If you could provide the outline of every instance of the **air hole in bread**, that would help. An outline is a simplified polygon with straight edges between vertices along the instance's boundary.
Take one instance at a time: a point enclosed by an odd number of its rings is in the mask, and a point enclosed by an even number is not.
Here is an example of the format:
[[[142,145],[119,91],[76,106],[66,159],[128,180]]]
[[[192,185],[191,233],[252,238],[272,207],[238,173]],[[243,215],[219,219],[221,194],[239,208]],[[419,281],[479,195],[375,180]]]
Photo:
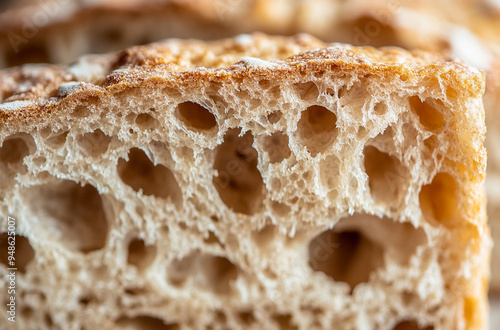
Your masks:
[[[142,287],[129,287],[124,289],[124,293],[128,295],[135,296],[143,295],[147,293],[148,291],[146,288]]]
[[[423,245],[427,242],[427,238],[423,229],[414,227],[411,223],[395,221],[386,217],[382,218],[365,214],[355,214],[351,216],[343,219],[334,227],[334,231],[338,233],[349,231],[353,231],[358,232],[368,240],[375,246],[383,251],[385,259],[393,261],[402,265],[407,265],[419,246]],[[373,257],[376,259],[381,255],[377,254]]]
[[[85,156],[96,157],[101,155],[106,152],[111,141],[111,137],[107,135],[99,129],[96,130],[77,137],[76,140],[78,144],[79,151]]]
[[[364,164],[366,172],[367,173],[371,196],[377,202],[381,202],[390,205],[397,205],[404,196],[405,181],[407,183],[409,174],[407,168],[403,166],[397,158],[381,151],[375,147],[369,146],[364,149]]]
[[[267,115],[267,119],[270,124],[274,124],[279,122],[283,116],[283,113],[280,111],[274,111]]]
[[[141,191],[144,195],[167,199],[170,199],[177,204],[182,198],[179,186],[172,172],[162,164],[154,165],[148,157],[145,152],[137,148],[133,148],[129,150],[128,159],[130,160],[119,159],[117,167],[118,173],[123,182],[128,185],[137,192]]]
[[[314,75],[316,78],[320,79],[324,76],[325,72],[326,71],[320,70],[322,71],[318,71],[314,73]]]
[[[276,132],[269,136],[265,136],[263,139],[263,149],[267,152],[269,157],[269,161],[271,164],[280,162],[285,159],[289,157],[291,153],[289,146],[288,147],[289,140],[288,136],[280,132]]]
[[[194,265],[198,257],[196,253],[192,253],[179,260],[174,260],[171,264],[168,269],[168,282],[174,286],[179,287],[183,286],[194,267]]]
[[[446,89],[446,93],[447,99],[456,99],[458,97],[459,93],[457,90],[451,87],[449,87]]]
[[[382,264],[382,249],[366,237],[360,231],[352,230],[338,232],[334,229],[324,232],[312,240],[309,246],[309,264],[314,271],[322,272],[335,281],[339,281],[344,282],[350,285],[351,291],[359,284],[368,281],[372,272]]]
[[[127,262],[132,265],[136,266],[140,270],[144,270],[151,264],[154,259],[156,255],[157,250],[155,246],[151,245],[146,245],[143,239],[137,238],[133,238],[130,242],[128,246],[128,255]]]
[[[347,86],[343,85],[345,86],[338,86],[337,90],[331,88],[327,88],[326,92],[330,95],[335,97],[335,96],[339,99],[343,98],[349,90]]]
[[[26,319],[34,317],[34,309],[29,306],[25,306],[21,308],[20,313],[21,318]]]
[[[404,74],[400,74],[400,78],[402,81],[406,81],[410,78],[409,77],[408,75],[403,73]]]
[[[145,315],[141,315],[133,317],[122,316],[116,320],[116,325],[125,330],[177,330],[181,328],[175,323],[168,323],[163,320],[159,318]]]
[[[125,120],[127,123],[128,124],[133,125],[137,117],[137,114],[135,113],[129,113],[129,114],[125,116]]]
[[[54,148],[60,148],[66,143],[66,139],[69,132],[70,131],[54,131],[50,128],[45,128],[41,130],[40,131],[40,135],[48,146]]]
[[[14,235],[12,236],[7,233],[0,233],[0,263],[5,265],[7,269],[8,268],[17,268],[21,273],[25,272],[28,265],[35,258],[35,253],[29,241],[26,237],[19,235]],[[13,265],[9,264],[9,256],[13,256],[15,258]],[[13,255],[9,255],[9,247],[16,250]]]
[[[270,98],[267,104],[266,104],[268,108],[274,108],[278,106],[278,99],[279,101],[282,94],[281,92],[281,88],[278,84],[277,86],[275,86],[268,91],[269,98]]]
[[[321,160],[319,165],[320,181],[324,188],[328,190],[327,196],[329,200],[335,200],[339,193],[340,167],[340,162],[338,158],[333,155],[331,155],[322,160]]]
[[[446,173],[437,173],[431,183],[422,187],[419,195],[420,205],[423,215],[427,220],[432,222],[436,221],[448,227],[453,226],[457,216],[458,206],[457,195],[457,184],[454,178],[450,175]]]
[[[137,116],[135,120],[136,123],[139,128],[139,129],[144,130],[151,129],[155,127],[156,127],[157,123],[156,119],[151,116],[150,114],[142,113]]]
[[[30,155],[30,146],[34,146],[35,144],[33,137],[31,135],[24,133],[21,133],[8,137],[4,140],[0,149],[0,163],[3,163],[5,165],[13,165],[17,166],[21,164],[25,156]]]
[[[168,279],[171,284],[178,287],[182,286],[188,281],[193,281],[197,287],[210,290],[216,293],[225,294],[230,292],[232,283],[238,276],[238,268],[226,258],[202,253],[195,251],[182,259],[174,261],[170,266],[168,270]]]
[[[252,311],[242,311],[238,313],[238,317],[244,325],[250,325],[254,323],[255,321],[255,317]]]
[[[369,83],[364,76],[360,81],[353,85],[348,88],[346,87],[342,90],[344,94],[342,98],[340,98],[339,103],[339,111],[343,111],[345,116],[347,113],[350,118],[359,123],[363,121],[363,115],[364,111],[360,110],[365,107],[366,97],[370,92],[369,87]]]
[[[290,207],[286,204],[276,201],[271,201],[271,207],[273,211],[274,214],[279,217],[284,217],[290,214]]]
[[[24,194],[30,202],[32,217],[36,220],[37,230],[44,233],[48,240],[57,241],[69,249],[86,253],[101,249],[105,246],[109,230],[102,199],[97,190],[90,183],[83,186],[74,182],[66,180],[62,180],[57,183],[48,184],[32,187]]]
[[[215,117],[209,110],[198,104],[193,102],[185,102],[178,105],[178,109],[177,116],[188,128],[196,130],[209,130],[215,127],[217,123]]]
[[[432,326],[420,326],[418,323],[418,322],[411,320],[400,321],[396,326],[394,326],[393,330],[434,330],[434,327]]]
[[[335,114],[326,108],[321,106],[314,105],[309,107],[304,111],[302,112],[301,117],[298,123],[298,131],[303,143],[311,154],[313,156],[324,150],[333,143],[338,133],[336,125],[337,118]]]
[[[377,103],[374,107],[374,113],[377,115],[383,115],[387,112],[388,108],[388,106],[384,103]]]
[[[212,231],[208,231],[208,234],[206,238],[204,238],[204,242],[208,244],[216,244],[222,246],[224,246],[223,245],[216,234]]]
[[[227,317],[223,311],[222,311],[219,310],[214,313],[213,321],[214,321],[213,323],[223,328],[227,326]]]
[[[363,140],[368,136],[368,132],[366,128],[362,126],[360,126],[357,128],[357,132],[356,137],[358,140]]]
[[[79,298],[78,303],[83,306],[87,306],[91,303],[97,301],[96,297],[91,295],[86,295]]]
[[[266,250],[269,244],[273,239],[275,236],[276,230],[276,226],[272,224],[268,224],[258,231],[257,231],[252,235],[255,242],[258,247],[263,250]]]
[[[418,96],[412,96],[409,100],[411,109],[419,118],[421,124],[426,128],[431,131],[435,132],[439,132],[443,130],[444,124],[444,118],[443,114],[436,109],[436,107],[431,104],[429,100],[422,101]]]
[[[238,275],[238,271],[237,267],[226,258],[218,256],[202,255],[201,262],[201,270],[204,274],[207,286],[211,288],[214,292],[221,293],[228,293],[231,287],[231,283],[236,279]]]
[[[73,117],[80,118],[88,117],[91,113],[91,112],[88,106],[86,105],[77,105],[74,110],[71,114]]]
[[[44,322],[46,326],[50,329],[52,329],[54,325],[54,323],[52,317],[49,312],[46,312],[44,316]]]
[[[294,330],[299,328],[293,323],[292,315],[288,314],[277,314],[272,316],[273,320],[275,321],[277,325],[280,330]]]
[[[231,209],[235,212],[251,215],[257,212],[262,208],[265,192],[262,177],[257,167],[258,161],[258,155],[256,150],[252,147],[253,141],[252,133],[248,132],[242,136],[238,136],[240,130],[234,129],[230,129],[226,135],[223,143],[216,148],[216,152],[214,164],[214,169],[217,170],[217,176],[212,180],[223,202]]]
[[[270,86],[270,81],[268,80],[262,80],[257,83],[259,83],[259,87],[263,89],[268,89]]]
[[[303,100],[308,101],[313,100],[317,100],[318,96],[319,96],[319,92],[318,88],[316,84],[312,82],[307,82],[305,83],[298,83],[294,84],[294,87],[299,97]]]
[[[374,216],[362,214],[355,214],[338,222],[333,229],[328,230],[315,237],[309,244],[309,264],[313,270],[322,272],[334,280],[348,283],[351,287],[351,292],[359,284],[368,281],[372,273],[384,265],[384,258],[406,266],[419,247],[427,241],[425,233],[422,229],[416,229],[411,224],[398,222],[385,218],[379,218]]]

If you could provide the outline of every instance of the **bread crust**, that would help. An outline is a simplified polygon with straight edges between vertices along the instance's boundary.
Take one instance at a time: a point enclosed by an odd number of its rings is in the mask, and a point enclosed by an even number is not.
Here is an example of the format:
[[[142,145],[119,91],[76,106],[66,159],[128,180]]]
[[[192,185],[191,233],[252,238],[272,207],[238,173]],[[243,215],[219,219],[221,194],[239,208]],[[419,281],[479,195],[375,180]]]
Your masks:
[[[443,59],[440,55],[419,51],[408,51],[398,48],[387,47],[379,49],[368,47],[354,47],[343,44],[326,44],[308,35],[299,35],[293,38],[269,37],[262,34],[252,34],[216,42],[186,41],[171,39],[165,42],[131,48],[118,54],[100,55],[82,58],[77,65],[97,67],[99,74],[91,77],[90,81],[80,81],[92,84],[96,91],[119,91],[125,88],[132,88],[147,80],[155,80],[159,83],[173,80],[172,85],[184,83],[196,83],[203,80],[220,81],[242,78],[250,73],[266,78],[283,79],[287,74],[303,72],[307,70],[318,71],[329,69],[349,70],[390,77],[404,76],[412,80],[425,78],[437,73],[446,75],[454,84],[463,85],[468,94],[464,97],[484,93],[484,74],[461,61],[453,58]],[[53,88],[64,82],[79,81],[71,67],[65,66],[45,65],[26,66],[3,71],[0,79],[0,91],[5,95],[14,94],[1,100],[7,102],[21,100],[35,102],[40,106],[40,110],[20,113],[2,111],[2,117],[6,123],[12,118],[21,119],[25,116],[42,115],[46,108],[55,106],[59,102],[51,98],[57,90]],[[252,62],[239,59],[254,56],[273,63]],[[21,84],[28,84],[34,87],[24,93],[15,89]],[[81,90],[64,94],[66,100],[82,94]],[[269,53],[264,47],[271,42],[277,49]],[[171,52],[177,49],[181,51],[177,54]],[[246,40],[244,44],[240,43],[242,38]],[[303,54],[294,55],[298,51]]]

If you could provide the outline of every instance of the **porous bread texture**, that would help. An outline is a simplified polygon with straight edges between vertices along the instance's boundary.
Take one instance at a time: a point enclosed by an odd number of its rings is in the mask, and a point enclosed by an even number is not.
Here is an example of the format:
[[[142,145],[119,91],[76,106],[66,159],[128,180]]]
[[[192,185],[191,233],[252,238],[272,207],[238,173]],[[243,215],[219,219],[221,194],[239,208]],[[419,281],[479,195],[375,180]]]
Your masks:
[[[120,54],[84,60],[80,63],[101,63],[103,76],[96,75],[89,81],[76,81],[70,68],[38,67],[38,72],[18,68],[0,73],[0,90],[4,96],[0,104],[1,230],[6,231],[8,214],[16,219],[20,254],[17,284],[19,313],[16,325],[25,329],[203,328],[354,329],[483,329],[486,324],[489,250],[491,245],[486,219],[484,181],[486,156],[484,148],[483,74],[461,62],[444,60],[425,53],[411,53],[395,48],[381,50],[322,43],[304,35],[289,39],[253,34],[243,44],[239,38],[210,43],[171,40],[154,45],[130,49]],[[5,293],[7,282],[2,275],[0,290]],[[33,86],[27,91],[16,88],[24,84]],[[0,326],[10,326],[3,317]],[[3,258],[0,270],[6,272]]]
[[[497,2],[479,0],[477,1],[459,1],[450,6],[446,1],[437,3],[424,1],[411,1],[400,7],[389,7],[385,2],[374,1],[370,3],[363,1],[351,6],[351,31],[356,31],[361,36],[358,40],[365,44],[392,45],[396,44],[408,49],[414,48],[438,51],[444,54],[459,57],[478,67],[486,72],[486,90],[484,96],[486,119],[488,127],[485,145],[488,150],[487,180],[486,180],[488,207],[487,212],[494,242],[500,242],[500,196],[498,188],[500,177],[500,152],[497,146],[500,130],[497,119],[500,112],[500,63],[498,59],[500,52],[500,7]],[[500,244],[494,244],[492,256],[490,291],[497,296],[500,292]],[[370,36],[370,26],[379,26],[382,33]],[[392,13],[388,21],[381,13]],[[422,21],[427,22],[422,29]]]
[[[238,0],[235,7],[225,0],[157,1],[145,4],[143,0],[131,0],[117,7],[115,1],[94,1],[66,9],[59,0],[53,0],[40,5],[33,5],[15,9],[0,15],[0,67],[35,61],[40,62],[68,63],[84,53],[106,52],[166,37],[183,37],[209,39],[257,30],[270,33],[291,34],[301,31],[311,33],[325,40],[346,42],[361,45],[383,46],[394,45],[409,49],[420,49],[436,51],[466,59],[473,65],[487,71],[488,81],[495,80],[499,74],[497,56],[500,51],[500,32],[499,8],[493,1],[454,1],[452,5],[448,2],[415,1],[400,3],[373,0],[344,2],[325,0],[290,1],[274,0]],[[491,192],[488,196],[489,214],[494,237],[500,237],[500,215],[496,187],[498,162],[492,157],[489,166]],[[492,153],[498,133],[495,122],[498,102],[489,102],[487,99],[495,99],[500,85],[487,82],[495,87],[486,89],[486,114],[492,119],[488,132]],[[37,25],[37,32],[33,37],[25,38],[22,16],[33,19],[37,12],[45,13],[45,8],[55,8],[56,15],[50,15],[51,22],[43,27]],[[493,251],[492,277],[491,286],[493,291],[500,292],[500,248]],[[81,75],[103,67],[76,66],[75,73],[79,75],[78,79],[87,81],[92,79]],[[239,38],[244,42],[247,36]]]

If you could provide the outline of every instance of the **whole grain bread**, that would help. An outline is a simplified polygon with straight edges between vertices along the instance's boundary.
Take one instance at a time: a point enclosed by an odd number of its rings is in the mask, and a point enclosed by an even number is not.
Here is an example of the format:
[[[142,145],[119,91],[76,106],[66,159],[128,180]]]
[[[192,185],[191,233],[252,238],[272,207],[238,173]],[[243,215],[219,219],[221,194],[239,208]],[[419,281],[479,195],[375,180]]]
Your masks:
[[[323,43],[307,35],[285,38],[254,34],[213,42],[171,40],[126,50],[117,54],[85,57],[70,67],[44,65],[17,67],[0,73],[0,245],[6,244],[7,216],[16,218],[18,326],[23,329],[207,329],[322,329],[484,329],[486,323],[489,252],[491,244],[486,218],[484,183],[486,162],[483,102],[484,74],[464,63],[421,52],[408,52],[397,48],[375,49]],[[8,263],[2,254],[0,271],[5,274]],[[1,276],[0,291],[7,292],[7,279]],[[13,325],[1,317],[0,328]]]

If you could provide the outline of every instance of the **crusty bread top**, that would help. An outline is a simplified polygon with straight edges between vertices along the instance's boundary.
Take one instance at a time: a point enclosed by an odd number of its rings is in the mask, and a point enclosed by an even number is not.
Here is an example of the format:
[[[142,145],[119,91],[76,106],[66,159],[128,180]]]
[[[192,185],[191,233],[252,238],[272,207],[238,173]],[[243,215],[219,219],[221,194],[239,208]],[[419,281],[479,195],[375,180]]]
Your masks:
[[[393,83],[386,88],[398,89],[398,81],[412,81],[413,86],[425,86],[438,84],[438,76],[462,92],[457,94],[455,90],[446,91],[464,105],[460,126],[467,125],[469,130],[463,133],[465,148],[480,146],[485,134],[485,127],[481,125],[472,126],[465,124],[471,116],[477,122],[484,122],[484,113],[468,110],[467,105],[471,98],[476,98],[484,93],[484,73],[456,59],[445,59],[430,53],[392,48],[377,49],[369,47],[354,47],[342,44],[326,44],[308,35],[301,34],[293,38],[273,37],[254,33],[220,41],[206,42],[190,40],[184,41],[173,39],[150,45],[134,47],[117,54],[98,55],[81,58],[76,64],[68,67],[48,65],[29,65],[5,70],[0,73],[0,120],[2,127],[0,138],[7,136],[15,129],[27,129],[54,116],[63,116],[79,103],[94,98],[105,100],[114,94],[141,86],[145,92],[153,86],[176,87],[183,85],[195,85],[213,82],[227,82],[245,79],[299,80],[305,74],[321,75],[322,71],[338,70],[347,74],[380,76]],[[483,180],[485,153],[478,159],[470,159],[466,171],[470,177]]]
[[[38,65],[27,65],[2,71],[0,75],[0,102],[4,103],[0,107],[2,122],[7,123],[13,119],[32,118],[44,113],[63,100],[93,96],[135,86],[147,79],[153,79],[171,84],[200,80],[221,81],[241,77],[250,70],[262,77],[278,79],[284,75],[311,70],[318,71],[334,68],[341,70],[356,70],[372,74],[402,77],[406,79],[425,79],[433,75],[445,75],[459,85],[465,85],[465,89],[471,93],[465,97],[484,92],[483,73],[456,59],[445,59],[431,53],[416,51],[407,51],[397,48],[354,47],[343,44],[326,44],[306,34],[297,35],[293,38],[272,37],[261,34],[239,35],[233,39],[210,42],[172,39],[150,45],[133,47],[117,54],[97,55],[84,57],[72,66]],[[80,82],[79,88],[75,85],[68,90],[66,82]],[[22,103],[10,103],[14,101],[27,101]],[[21,108],[25,111],[14,111]]]

